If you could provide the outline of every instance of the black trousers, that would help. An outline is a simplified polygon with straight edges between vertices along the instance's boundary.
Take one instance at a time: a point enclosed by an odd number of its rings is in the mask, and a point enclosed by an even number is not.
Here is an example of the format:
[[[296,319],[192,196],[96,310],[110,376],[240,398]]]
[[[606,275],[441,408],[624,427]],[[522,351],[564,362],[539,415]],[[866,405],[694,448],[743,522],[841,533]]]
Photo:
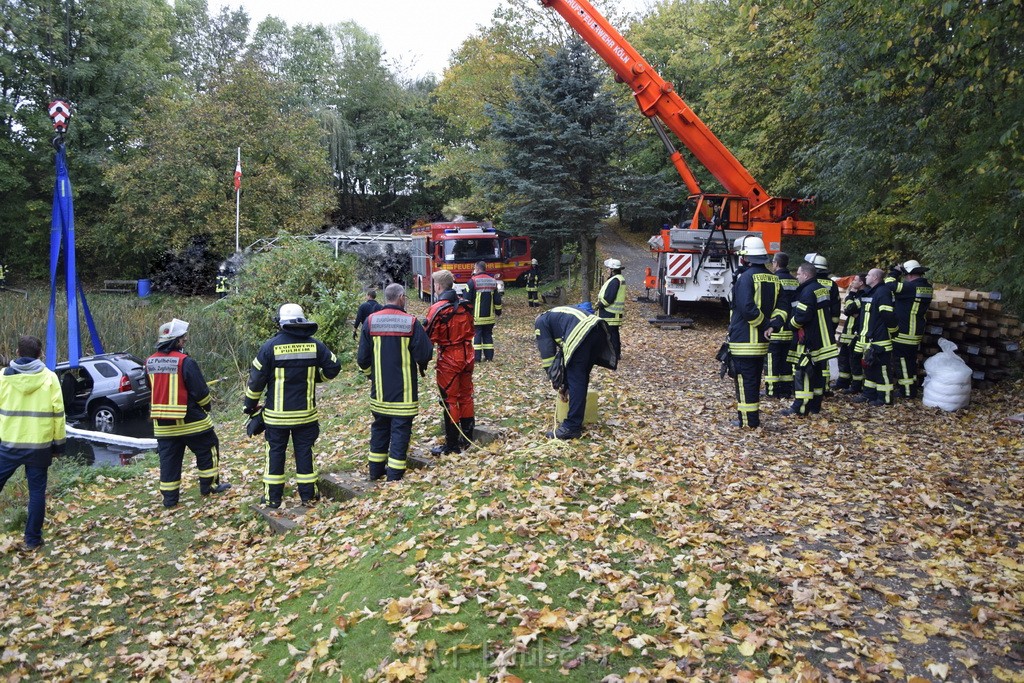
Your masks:
[[[889,372],[889,368],[892,352],[888,350],[883,350],[879,347],[874,347],[875,358],[871,365],[865,368],[865,377],[863,385],[862,394],[871,400],[882,400],[887,404],[891,404],[893,387]]]
[[[284,472],[289,438],[293,445],[296,468],[296,481],[301,500],[305,502],[315,500],[319,497],[317,482],[318,474],[313,461],[313,448],[320,432],[318,421],[302,425],[287,427],[267,425],[265,433],[267,445],[267,455],[263,480],[265,501],[269,503],[280,503],[286,478]]]
[[[918,344],[893,343],[893,362],[899,395],[908,398],[915,398],[918,394],[917,378],[918,370]]]
[[[792,397],[794,380],[792,363],[787,359],[792,340],[769,342],[768,353],[765,360],[766,365],[765,378],[765,395],[772,397]]]
[[[390,416],[373,412],[373,421],[371,425],[369,465],[369,473],[372,481],[387,475],[387,481],[401,480],[404,475],[414,416]]]
[[[493,360],[494,356],[494,350],[493,333],[494,323],[481,325],[475,325],[474,346],[474,351],[475,361],[481,361],[481,353],[484,360]]]
[[[825,383],[825,377],[823,371],[823,366],[827,365],[827,361],[815,363],[808,358],[800,363],[794,366],[794,380],[793,385],[795,396],[791,409],[801,415],[820,413]]]
[[[184,453],[187,447],[195,454],[201,493],[207,493],[211,488],[219,483],[219,441],[213,428],[196,434],[157,438],[160,466],[160,489],[165,507],[178,504]]]
[[[733,365],[736,371],[735,383],[736,387],[737,409],[740,426],[753,428],[760,426],[759,411],[759,398],[764,358],[763,354],[755,356],[733,356]]]
[[[533,289],[527,288],[528,303],[530,307],[539,307],[540,303],[539,304],[538,289]]]

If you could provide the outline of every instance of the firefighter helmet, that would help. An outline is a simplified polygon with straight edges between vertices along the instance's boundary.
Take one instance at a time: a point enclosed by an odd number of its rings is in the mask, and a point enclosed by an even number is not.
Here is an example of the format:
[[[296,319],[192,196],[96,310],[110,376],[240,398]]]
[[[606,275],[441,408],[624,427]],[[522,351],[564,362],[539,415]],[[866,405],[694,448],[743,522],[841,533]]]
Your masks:
[[[303,310],[298,304],[290,303],[286,303],[281,306],[275,319],[281,329],[294,332],[307,332],[311,334],[316,332],[318,325],[305,317]]]
[[[297,304],[291,303],[287,303],[280,306],[276,319],[277,323],[282,327],[286,325],[297,323],[304,323],[308,322],[301,307]]]
[[[535,266],[538,265],[538,260],[534,258],[534,259],[531,260],[531,265]]]
[[[178,339],[186,335],[188,331],[189,323],[179,319],[175,318],[170,321],[165,323],[160,326],[158,336],[158,345]]]
[[[829,268],[827,260],[824,256],[816,252],[805,254],[804,260],[814,266],[818,273],[822,273],[827,272]]]
[[[747,235],[736,239],[734,247],[738,254],[744,259],[752,263],[766,263],[768,259],[768,254],[763,240],[759,237],[752,235]]]
[[[622,270],[622,265],[620,260],[612,258],[604,260],[604,266],[611,269],[616,270]]]
[[[923,267],[917,260],[908,260],[902,265],[903,270],[906,274],[923,275],[928,269],[927,267]]]

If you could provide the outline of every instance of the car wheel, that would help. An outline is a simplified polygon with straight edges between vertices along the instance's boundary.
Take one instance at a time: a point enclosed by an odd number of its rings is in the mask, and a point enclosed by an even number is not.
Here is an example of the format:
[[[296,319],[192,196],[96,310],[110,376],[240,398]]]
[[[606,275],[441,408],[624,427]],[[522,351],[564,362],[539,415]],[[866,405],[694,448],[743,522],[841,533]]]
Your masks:
[[[112,405],[104,403],[93,408],[90,412],[90,420],[94,430],[106,433],[112,433],[114,430],[114,425],[119,421],[120,415],[118,409]]]

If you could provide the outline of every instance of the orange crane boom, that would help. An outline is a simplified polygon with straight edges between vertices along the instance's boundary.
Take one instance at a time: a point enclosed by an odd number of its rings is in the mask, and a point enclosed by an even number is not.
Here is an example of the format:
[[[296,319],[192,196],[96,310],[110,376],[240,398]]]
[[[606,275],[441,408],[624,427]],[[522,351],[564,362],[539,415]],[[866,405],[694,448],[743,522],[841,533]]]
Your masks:
[[[800,206],[809,200],[774,198],[767,192],[682,99],[670,83],[664,80],[656,71],[587,0],[540,0],[541,4],[558,12],[613,70],[619,80],[630,86],[640,111],[651,120],[669,152],[671,160],[691,193],[696,196],[702,194],[698,181],[664,131],[664,127],[668,128],[725,189],[728,194],[746,200],[745,222],[750,230],[765,230],[763,223],[775,223],[766,232],[794,235],[814,235],[814,226],[812,222],[795,220]]]

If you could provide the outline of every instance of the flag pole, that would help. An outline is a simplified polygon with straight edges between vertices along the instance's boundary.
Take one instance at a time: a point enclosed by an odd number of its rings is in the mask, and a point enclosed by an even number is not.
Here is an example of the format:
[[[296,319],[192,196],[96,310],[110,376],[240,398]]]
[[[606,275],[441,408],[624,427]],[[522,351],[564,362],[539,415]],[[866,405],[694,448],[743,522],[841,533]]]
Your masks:
[[[240,208],[240,178],[241,174],[240,157],[240,147],[238,147],[238,153],[235,178],[236,200],[236,253],[240,252],[239,224]]]

